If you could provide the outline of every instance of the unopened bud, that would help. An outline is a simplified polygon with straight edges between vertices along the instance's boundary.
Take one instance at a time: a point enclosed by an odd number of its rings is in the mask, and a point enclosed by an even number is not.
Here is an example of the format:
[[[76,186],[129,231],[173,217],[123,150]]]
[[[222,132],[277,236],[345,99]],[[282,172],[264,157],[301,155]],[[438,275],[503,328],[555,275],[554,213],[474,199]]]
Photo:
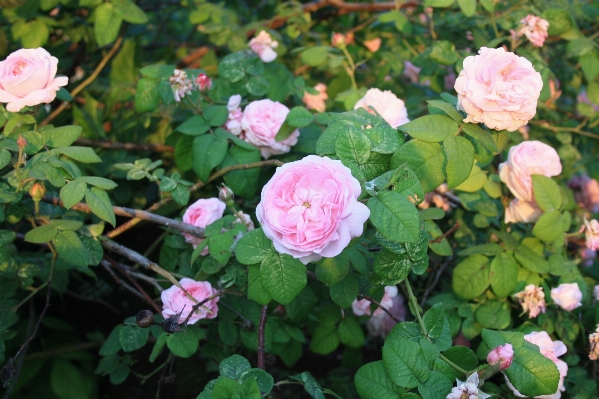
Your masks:
[[[36,183],[30,188],[29,193],[30,195],[35,202],[37,202],[41,201],[41,200],[45,194],[45,187],[40,183]]]
[[[17,145],[18,145],[20,149],[22,149],[27,146],[28,143],[26,139],[25,139],[21,134],[17,140]]]
[[[200,91],[209,91],[212,85],[212,79],[211,79],[204,73],[200,73],[196,79],[196,83]]]
[[[492,366],[499,365],[499,370],[504,370],[508,368],[511,364],[513,360],[514,353],[513,348],[511,344],[505,344],[495,348],[488,354],[487,359],[488,364]]]
[[[233,204],[234,194],[232,190],[228,187],[224,185],[223,185],[219,191],[219,199],[223,202],[228,206],[232,206]]]
[[[346,44],[346,36],[341,33],[333,33],[331,42],[332,46],[339,48],[344,48]]]
[[[141,310],[137,313],[136,318],[136,323],[139,327],[144,328],[150,327],[150,326],[154,324],[154,313],[149,310]]]

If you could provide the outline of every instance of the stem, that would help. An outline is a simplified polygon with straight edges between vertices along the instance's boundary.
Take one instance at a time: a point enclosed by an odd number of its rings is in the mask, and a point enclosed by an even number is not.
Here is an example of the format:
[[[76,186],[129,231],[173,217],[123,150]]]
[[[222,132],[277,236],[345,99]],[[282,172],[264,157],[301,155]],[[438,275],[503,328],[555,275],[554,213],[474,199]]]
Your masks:
[[[264,305],[261,310],[261,314],[258,333],[258,368],[265,370],[265,364],[264,333],[267,316],[267,312],[268,306]]]
[[[175,149],[173,147],[161,144],[128,143],[114,142],[110,141],[94,140],[86,138],[78,138],[76,141],[77,144],[86,146],[90,146],[96,148],[100,148],[114,150],[121,150],[121,149],[133,151],[141,151],[164,152],[174,152]]]
[[[438,243],[440,242],[455,231],[456,230],[461,227],[460,223],[458,222],[456,222],[449,230],[440,236],[434,239],[429,241],[429,245],[431,243]]]
[[[357,84],[355,78],[355,73],[356,67],[354,63],[353,59],[345,46],[341,48],[349,64],[349,68],[347,68],[347,71],[350,77],[353,89],[356,90],[358,89]]]
[[[223,291],[218,291],[218,292],[208,297],[192,306],[192,308],[184,322],[182,324],[186,326],[193,313],[201,306],[202,306],[206,303],[215,298],[225,294],[225,292]],[[203,308],[207,309],[209,308],[205,307]]]
[[[48,283],[49,282],[45,282],[39,287],[35,289],[22,301],[11,309],[14,313],[15,312],[32,297],[40,290],[44,288]],[[9,310],[7,309],[3,309],[3,311],[5,310]]]
[[[391,317],[395,322],[399,323],[400,321],[397,317],[390,312],[387,308],[371,297],[363,294],[360,294],[361,297],[369,301],[374,304],[381,309]]]
[[[549,130],[556,132],[570,132],[597,139],[599,139],[599,134],[597,134],[580,130],[579,128],[561,127],[550,126],[547,122],[543,121],[542,122],[534,121],[529,121],[530,124],[537,126],[544,129]]]
[[[490,12],[491,22],[494,32],[496,38],[500,37],[499,36],[499,34],[498,29],[496,24],[495,15],[494,11],[492,12]]]

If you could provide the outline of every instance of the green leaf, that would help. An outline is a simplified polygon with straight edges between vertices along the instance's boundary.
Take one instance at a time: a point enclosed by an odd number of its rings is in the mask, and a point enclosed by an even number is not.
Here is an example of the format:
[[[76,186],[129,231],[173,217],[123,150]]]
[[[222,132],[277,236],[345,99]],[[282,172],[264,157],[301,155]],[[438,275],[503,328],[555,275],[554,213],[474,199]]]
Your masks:
[[[427,100],[429,111],[431,111],[431,115],[435,109],[437,109],[449,116],[457,123],[461,125],[463,122],[464,117],[457,111],[456,106],[445,101],[439,100]]]
[[[211,134],[196,137],[193,142],[193,169],[203,183],[207,181],[213,168],[219,165],[226,158],[228,147],[228,143],[226,139],[219,138]]]
[[[368,202],[368,207],[371,211],[370,220],[384,238],[398,242],[417,242],[420,232],[420,221],[418,212],[413,204],[402,195],[395,192],[388,191],[386,192],[380,192],[375,198],[371,198]]]
[[[11,161],[11,155],[9,151],[7,149],[3,148],[1,149],[0,150],[0,169],[2,169],[8,165]]]
[[[82,130],[82,126],[75,126],[72,125],[68,126],[64,126],[56,128],[45,130],[41,132],[45,142],[47,146],[54,148],[57,147],[65,147],[70,145],[77,140],[81,134]]]
[[[397,399],[401,390],[390,379],[386,372],[382,361],[375,361],[364,365],[357,371],[354,377],[354,381],[359,397],[363,399]]]
[[[224,176],[225,184],[232,189],[236,196],[250,199],[254,198],[255,193],[258,188],[258,182],[260,174],[260,168],[254,168],[252,169],[231,171]],[[255,149],[251,150],[244,149],[234,145],[228,152],[222,163],[222,168],[234,165],[256,162],[261,160],[260,152]]]
[[[443,352],[443,355],[448,359],[459,366],[467,370],[471,370],[475,369],[478,365],[478,359],[475,353],[469,348],[462,346],[454,346]]]
[[[167,346],[172,353],[176,356],[187,358],[195,354],[199,346],[199,341],[205,334],[200,333],[201,330],[195,326],[188,326],[184,332],[175,333],[167,337]]]
[[[315,330],[310,343],[310,348],[312,352],[323,355],[326,355],[334,351],[338,346],[340,342],[338,332],[335,326],[331,324],[324,323],[318,325]]]
[[[411,340],[398,337],[389,337],[385,342],[383,349],[383,363],[388,376],[397,385],[406,388],[414,388],[428,379],[430,374],[429,367],[423,354],[421,346],[417,343]]]
[[[371,143],[365,134],[356,128],[351,127],[338,135],[335,144],[335,151],[338,157],[344,162],[350,162],[361,164],[365,164],[370,156]]]
[[[314,115],[310,112],[304,107],[300,106],[296,106],[290,110],[286,117],[285,122],[290,126],[297,128],[302,128],[307,126],[314,121]]]
[[[453,386],[453,382],[445,375],[437,371],[431,369],[430,375],[428,379],[418,386],[418,391],[422,397],[422,399],[434,399],[445,398],[451,391]]]
[[[312,66],[317,66],[323,64],[327,59],[330,48],[327,46],[313,46],[315,47],[310,47],[302,52],[301,59],[303,63]]]
[[[146,344],[149,335],[150,329],[146,328],[142,328],[135,326],[131,326],[127,325],[120,329],[119,335],[120,345],[122,349],[126,352],[131,352],[141,348]]]
[[[510,325],[511,321],[510,308],[507,302],[503,302],[495,300],[489,300],[476,309],[475,315],[475,319],[483,328],[491,328],[501,330],[506,328]]]
[[[76,179],[78,181],[82,181],[93,186],[106,190],[110,190],[115,188],[119,185],[113,181],[105,178],[93,176],[81,176]]]
[[[265,95],[269,92],[270,88],[270,84],[264,77],[260,76],[253,76],[249,78],[249,79],[246,85],[247,90],[250,95],[257,97],[261,97]]]
[[[253,301],[261,305],[267,305],[272,299],[270,296],[262,286],[260,269],[258,265],[248,265],[248,299]]]
[[[453,273],[453,281],[452,283],[453,291],[465,299],[471,299],[481,294],[487,289],[490,284],[488,258],[481,255],[473,255],[460,262],[454,270]]]
[[[222,376],[232,378],[236,380],[239,380],[243,374],[247,372],[251,369],[251,365],[249,361],[245,358],[239,355],[234,354],[221,362],[219,366],[219,374]]]
[[[445,177],[444,168],[445,170],[446,157],[441,146],[436,143],[429,143],[417,140],[411,140],[400,147],[398,151],[394,153],[391,159],[391,168],[396,168],[407,162],[408,167],[414,172],[420,181],[423,191],[426,193],[435,189],[445,181]]]
[[[95,35],[98,46],[102,47],[115,41],[118,35],[122,21],[121,16],[116,13],[114,6],[110,3],[103,3],[96,8],[94,12],[95,17],[94,28]]]
[[[47,224],[35,228],[27,232],[24,238],[26,242],[37,243],[45,243],[51,241],[58,233],[58,229],[51,224]]]
[[[399,283],[406,278],[410,271],[411,263],[407,255],[399,255],[387,250],[383,250],[376,253],[373,267],[377,275],[383,279],[386,285],[394,285]]]
[[[427,115],[402,125],[398,127],[399,130],[421,141],[434,143],[443,141],[447,136],[455,136],[459,130],[458,124],[450,117],[442,115]]]
[[[83,225],[83,222],[78,220],[65,220],[55,219],[51,221],[51,224],[61,231],[65,230],[70,231],[76,231],[80,229]]]
[[[134,105],[135,111],[138,113],[151,112],[156,110],[160,103],[160,97],[158,89],[158,80],[147,78],[141,78],[137,83]]]
[[[116,14],[120,16],[125,21],[135,24],[144,24],[148,22],[148,18],[145,12],[132,1],[130,0],[111,0],[111,2],[114,6],[114,10]]]
[[[477,125],[471,124],[464,124],[463,129],[464,133],[473,138],[480,141],[484,147],[493,153],[497,153],[498,149],[497,145],[494,140],[492,135]]]
[[[85,195],[86,202],[90,207],[91,211],[101,219],[104,220],[114,226],[116,226],[116,219],[112,205],[111,201],[106,191],[96,187],[91,188],[86,190]]]
[[[474,165],[474,148],[468,140],[462,137],[458,137],[448,136],[443,142],[444,149],[447,159],[446,171],[448,188],[451,189],[458,186],[462,183],[469,177]]]
[[[553,361],[541,354],[535,344],[532,348],[527,346],[519,347],[514,347],[514,355],[512,363],[504,372],[510,381],[519,392],[523,395],[530,396],[551,395],[557,392],[560,376],[557,368]]]
[[[221,126],[225,124],[228,118],[228,110],[226,106],[220,106],[214,105],[204,109],[204,116],[208,124],[213,127],[217,127]]]
[[[457,0],[460,8],[464,14],[468,17],[472,17],[476,12],[476,0]]]
[[[561,191],[557,183],[550,178],[542,175],[532,175],[533,193],[539,207],[546,212],[559,209],[562,203],[562,198]]]
[[[51,150],[59,154],[62,154],[75,160],[84,163],[97,163],[102,161],[95,152],[92,148],[86,147],[62,147]]]
[[[563,235],[564,231],[561,227],[561,212],[557,210],[553,210],[543,214],[536,223],[532,231],[533,235],[545,242],[552,242],[556,240],[560,235]]]
[[[271,253],[262,260],[260,269],[262,286],[273,299],[283,305],[287,305],[300,293],[307,283],[306,267],[297,259],[285,254]]]
[[[359,284],[357,278],[352,274],[348,274],[344,279],[330,286],[329,290],[330,292],[331,299],[342,308],[349,308],[357,297],[359,293]]]
[[[339,282],[345,278],[348,273],[350,264],[349,257],[346,252],[342,252],[342,253],[332,258],[323,258],[316,264],[315,272],[319,280],[328,286],[331,286]]]
[[[62,399],[77,398],[87,399],[92,397],[92,391],[94,387],[88,380],[89,376],[88,374],[84,374],[81,369],[70,362],[62,359],[56,359],[52,364],[50,375],[50,383],[53,393],[58,397]]]
[[[149,361],[153,363],[156,359],[161,353],[163,349],[166,344],[167,337],[168,337],[167,333],[163,332],[157,338],[149,358]]]
[[[371,151],[383,154],[393,154],[404,142],[404,136],[397,132],[398,130],[390,127],[381,125],[382,126],[376,126],[363,130],[363,132],[368,138],[371,141],[372,145]]]
[[[100,349],[99,354],[101,356],[108,356],[116,354],[121,349],[120,338],[120,330],[125,327],[122,325],[117,325],[112,331]]]
[[[217,235],[211,236],[208,245],[209,251],[211,256],[224,266],[228,261],[231,255],[231,250],[230,250],[234,243],[234,238],[232,233],[228,232],[224,232]]]
[[[517,261],[525,268],[533,272],[542,274],[547,273],[551,270],[549,263],[543,256],[541,256],[527,246],[523,245],[519,245],[515,250],[514,255]]]
[[[203,134],[210,130],[210,126],[206,120],[203,115],[195,115],[190,118],[178,126],[176,130],[181,132],[187,135],[194,136],[198,136]]]
[[[487,177],[485,172],[477,165],[473,165],[469,178],[454,189],[467,192],[476,192],[483,188],[487,181]]]
[[[501,252],[495,257],[491,263],[490,270],[490,283],[494,293],[500,298],[505,298],[510,295],[517,285],[518,269],[518,265],[512,255],[506,252]]]
[[[263,229],[259,228],[247,233],[238,241],[235,248],[236,258],[240,263],[248,265],[262,262],[263,259],[274,253],[274,248],[272,242],[264,234]]]
[[[363,346],[366,340],[361,326],[356,317],[348,315],[340,322],[338,329],[339,339],[343,344],[353,348],[359,348]]]
[[[177,142],[175,149],[175,163],[178,168],[183,172],[191,170],[193,167],[193,137],[187,136],[182,136]]]
[[[219,377],[216,381],[212,390],[211,394],[210,399],[230,399],[236,397],[239,386],[238,382],[228,377]]]
[[[436,304],[423,315],[423,321],[433,344],[435,344],[439,350],[443,351],[449,349],[452,344],[451,332],[449,326],[446,316],[446,311],[442,304]]]
[[[82,267],[87,267],[88,264],[89,254],[86,247],[82,243],[77,234],[71,231],[63,231],[56,235],[53,241],[53,243],[58,253],[59,258],[68,263]]]

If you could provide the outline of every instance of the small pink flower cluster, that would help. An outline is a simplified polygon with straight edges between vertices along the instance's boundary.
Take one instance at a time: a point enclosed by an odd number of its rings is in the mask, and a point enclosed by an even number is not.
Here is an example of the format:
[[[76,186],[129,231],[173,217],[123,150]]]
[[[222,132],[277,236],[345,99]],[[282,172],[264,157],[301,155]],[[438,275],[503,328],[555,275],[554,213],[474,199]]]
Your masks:
[[[175,101],[180,102],[185,96],[190,94],[194,88],[194,82],[190,79],[188,77],[187,73],[183,70],[175,69],[173,75],[168,79],[175,98]],[[208,91],[212,85],[212,81],[205,73],[200,73],[195,80],[195,86],[201,91]]]
[[[278,42],[273,40],[270,34],[263,30],[257,36],[251,39],[249,43],[250,49],[260,57],[263,62],[269,63],[275,60],[277,56],[277,54],[275,50],[278,46]]]
[[[529,312],[529,318],[533,318],[537,317],[539,313],[545,313],[546,309],[545,295],[542,287],[536,287],[533,283],[526,286],[524,291],[519,292],[514,295],[523,308],[523,312]],[[583,305],[581,302],[583,295],[577,283],[563,283],[551,290],[551,297],[555,304],[567,311],[571,311]]]
[[[368,90],[364,96],[355,104],[354,109],[362,108],[366,109],[369,113],[374,114],[376,113],[368,107],[373,107],[381,117],[394,128],[409,122],[407,110],[403,101],[390,91],[382,91],[376,88],[373,88]]]
[[[530,14],[523,18],[520,22],[520,27],[516,33],[516,36],[519,37],[525,36],[535,47],[542,47],[544,43],[548,36],[549,22],[543,18]]]
[[[536,221],[541,216],[542,212],[538,207],[534,195],[532,185],[532,175],[537,174],[549,177],[559,175],[562,170],[560,159],[555,149],[539,141],[525,141],[513,147],[509,150],[507,161],[499,165],[499,177],[505,183],[516,198],[511,201],[505,213],[505,223],[512,223],[523,222],[528,223]]]
[[[327,86],[322,83],[318,83],[314,88],[319,94],[312,94],[305,92],[302,100],[308,109],[313,109],[317,111],[322,113],[326,110],[326,106],[325,102],[328,98],[327,90]]]

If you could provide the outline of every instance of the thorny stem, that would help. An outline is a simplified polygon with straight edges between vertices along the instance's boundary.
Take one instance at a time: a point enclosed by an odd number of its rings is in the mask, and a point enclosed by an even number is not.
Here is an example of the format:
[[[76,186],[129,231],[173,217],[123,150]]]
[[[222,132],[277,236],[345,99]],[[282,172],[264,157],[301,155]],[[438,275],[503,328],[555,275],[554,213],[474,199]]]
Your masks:
[[[424,337],[432,343],[427,330],[420,313],[420,308],[414,295],[410,284],[407,278],[404,281],[405,286],[408,293],[410,303],[411,303],[416,318]],[[454,363],[441,354],[440,353],[440,358],[447,363],[457,371],[462,373],[466,376],[469,376],[471,373],[465,370]]]
[[[265,370],[265,364],[264,333],[267,316],[267,311],[268,307],[267,305],[263,305],[261,310],[261,314],[258,332],[258,368]]]

